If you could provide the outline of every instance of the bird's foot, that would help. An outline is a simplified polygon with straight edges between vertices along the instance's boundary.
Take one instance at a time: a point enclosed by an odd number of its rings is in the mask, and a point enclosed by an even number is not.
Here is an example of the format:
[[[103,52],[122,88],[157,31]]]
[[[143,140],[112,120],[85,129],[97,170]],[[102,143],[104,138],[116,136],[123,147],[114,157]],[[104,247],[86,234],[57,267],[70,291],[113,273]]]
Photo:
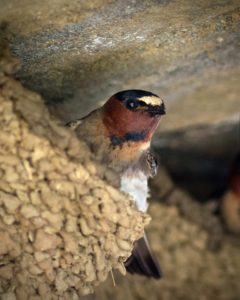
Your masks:
[[[156,176],[158,168],[158,160],[156,156],[155,157],[153,153],[149,151],[147,154],[147,163],[150,175],[150,177],[152,177]]]

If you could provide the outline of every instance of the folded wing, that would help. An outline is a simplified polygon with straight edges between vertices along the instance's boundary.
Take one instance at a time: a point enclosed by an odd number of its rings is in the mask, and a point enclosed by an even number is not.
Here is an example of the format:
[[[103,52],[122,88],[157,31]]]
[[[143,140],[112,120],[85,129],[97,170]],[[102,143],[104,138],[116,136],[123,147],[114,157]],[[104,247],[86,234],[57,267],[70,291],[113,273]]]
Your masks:
[[[151,277],[156,279],[160,279],[162,277],[162,273],[158,262],[151,250],[149,246],[148,241],[146,235],[144,235],[144,237],[140,239],[135,243],[134,248],[132,254],[127,260],[125,263],[126,270],[130,273],[132,274],[136,274],[144,276]]]

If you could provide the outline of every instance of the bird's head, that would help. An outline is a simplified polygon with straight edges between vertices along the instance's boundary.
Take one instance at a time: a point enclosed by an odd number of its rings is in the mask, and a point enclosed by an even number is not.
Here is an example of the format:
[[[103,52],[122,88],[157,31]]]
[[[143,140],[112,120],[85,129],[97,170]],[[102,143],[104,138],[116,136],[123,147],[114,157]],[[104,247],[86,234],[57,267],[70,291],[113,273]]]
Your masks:
[[[128,141],[150,141],[154,132],[158,125],[161,118],[165,113],[165,107],[162,99],[153,93],[141,90],[125,90],[115,94],[103,105],[103,121],[110,134],[115,138],[115,142]]]

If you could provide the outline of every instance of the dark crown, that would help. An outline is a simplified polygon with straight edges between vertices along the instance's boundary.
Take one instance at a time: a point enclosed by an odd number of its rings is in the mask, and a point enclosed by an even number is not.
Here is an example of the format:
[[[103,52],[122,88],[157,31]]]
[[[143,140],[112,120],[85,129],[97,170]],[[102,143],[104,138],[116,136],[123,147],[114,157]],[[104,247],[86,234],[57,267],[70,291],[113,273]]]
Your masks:
[[[151,96],[158,97],[159,99],[159,96],[148,91],[141,90],[137,90],[133,89],[134,90],[127,90],[121,91],[115,94],[114,96],[120,101],[124,101],[130,99],[141,99],[142,97]]]

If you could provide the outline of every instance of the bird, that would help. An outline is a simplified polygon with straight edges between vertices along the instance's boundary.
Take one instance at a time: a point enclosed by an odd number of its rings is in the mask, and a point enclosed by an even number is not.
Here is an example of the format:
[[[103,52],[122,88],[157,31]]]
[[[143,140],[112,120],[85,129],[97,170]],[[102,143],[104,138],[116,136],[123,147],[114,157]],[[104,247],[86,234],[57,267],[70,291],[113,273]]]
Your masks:
[[[90,112],[89,114],[82,118],[68,122],[66,125],[74,130],[79,138],[85,141],[91,150],[99,160],[120,175],[120,190],[130,195],[135,203],[139,211],[146,212],[148,207],[147,199],[149,195],[148,182],[148,178],[156,176],[158,165],[158,160],[151,149],[151,142],[153,135],[157,128],[162,117],[166,113],[164,101],[157,95],[151,92],[137,89],[119,91],[112,96],[100,107]],[[162,272],[159,263],[150,247],[146,234],[135,242],[131,256],[124,262],[127,272],[157,279],[162,278]]]
[[[228,187],[227,190],[224,195],[222,200],[221,207],[222,216],[226,226],[229,231],[236,234],[240,234],[240,152],[235,158],[232,164],[231,165],[228,183]]]

